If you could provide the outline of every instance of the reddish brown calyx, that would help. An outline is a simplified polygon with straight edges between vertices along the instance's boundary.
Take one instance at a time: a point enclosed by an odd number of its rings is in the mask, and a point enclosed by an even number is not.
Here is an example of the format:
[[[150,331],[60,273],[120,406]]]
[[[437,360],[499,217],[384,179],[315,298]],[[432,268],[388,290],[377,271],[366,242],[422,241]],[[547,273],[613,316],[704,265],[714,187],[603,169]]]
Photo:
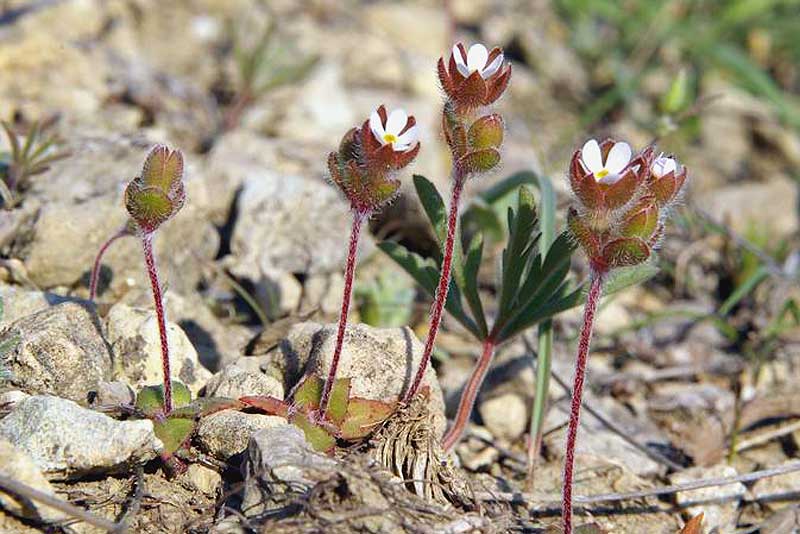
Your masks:
[[[458,43],[453,47],[447,65],[443,57],[439,59],[437,67],[440,83],[449,100],[453,103],[455,111],[460,114],[468,113],[481,107],[491,105],[503,94],[507,87],[511,76],[511,65],[503,62],[503,51],[497,46],[488,53],[482,44],[474,44],[468,51],[462,43]]]

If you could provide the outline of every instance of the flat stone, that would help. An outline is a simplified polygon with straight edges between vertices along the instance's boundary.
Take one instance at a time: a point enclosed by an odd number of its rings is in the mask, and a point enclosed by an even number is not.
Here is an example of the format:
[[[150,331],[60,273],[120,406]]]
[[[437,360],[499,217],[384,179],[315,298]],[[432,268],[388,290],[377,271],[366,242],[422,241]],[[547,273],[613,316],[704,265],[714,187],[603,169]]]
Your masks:
[[[102,333],[99,321],[91,305],[66,302],[42,310],[13,322],[3,332],[3,336],[17,336],[20,341],[5,357],[5,364],[11,372],[10,384],[28,393],[37,394],[51,394],[81,402],[86,401],[89,391],[96,388],[98,384],[111,378],[112,360]]]
[[[118,421],[101,413],[84,408],[69,400],[51,396],[32,396],[18,403],[10,414],[0,421],[0,437],[7,440],[32,459],[49,480],[63,480],[80,478],[85,475],[124,472],[132,465],[144,463],[154,458],[164,446],[154,435],[152,422],[148,420]]]
[[[251,436],[260,430],[286,424],[286,420],[281,417],[241,412],[232,410],[224,410],[201,419],[196,432],[196,439],[203,448],[215,457],[226,460],[231,457],[242,452],[246,449]]]

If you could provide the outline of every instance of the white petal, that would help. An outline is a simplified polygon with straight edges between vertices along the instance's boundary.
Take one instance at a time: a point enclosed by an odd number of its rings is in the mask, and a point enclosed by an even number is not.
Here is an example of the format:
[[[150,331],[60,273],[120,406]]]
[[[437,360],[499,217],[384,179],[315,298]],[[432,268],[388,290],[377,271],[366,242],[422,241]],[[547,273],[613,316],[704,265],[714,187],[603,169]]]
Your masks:
[[[581,155],[583,163],[589,172],[596,173],[602,170],[603,166],[601,152],[599,145],[595,139],[589,139],[583,146],[581,150],[582,154]]]
[[[677,169],[677,165],[676,161],[672,158],[660,156],[653,163],[652,171],[656,176],[661,177],[671,172],[675,172]]]
[[[393,143],[392,147],[395,152],[405,152],[409,150],[410,149],[410,145],[405,143],[396,142],[394,143]]]
[[[464,58],[460,48],[456,45],[454,45],[452,51],[453,56],[456,64],[457,70],[465,77],[469,76],[470,72],[467,66],[466,62],[466,58]]]
[[[386,128],[386,133],[398,136],[400,131],[406,126],[408,119],[407,113],[402,109],[399,108],[392,111],[388,117]]]
[[[481,76],[486,79],[492,76],[501,66],[503,62],[504,57],[502,53],[493,60],[491,64],[481,71]]]
[[[371,115],[369,120],[370,128],[376,138],[384,144],[383,138],[385,131],[380,117],[377,111],[373,111]]]
[[[416,142],[418,138],[418,130],[416,125],[414,125],[401,135],[399,136],[395,146],[401,144],[406,145],[410,145]]]
[[[467,57],[467,65],[470,72],[479,71],[483,70],[488,59],[488,52],[485,46],[481,44],[474,44],[469,49]]]
[[[624,142],[619,142],[614,144],[609,153],[606,160],[605,167],[609,172],[611,174],[619,174],[630,161],[632,154],[631,146]]]

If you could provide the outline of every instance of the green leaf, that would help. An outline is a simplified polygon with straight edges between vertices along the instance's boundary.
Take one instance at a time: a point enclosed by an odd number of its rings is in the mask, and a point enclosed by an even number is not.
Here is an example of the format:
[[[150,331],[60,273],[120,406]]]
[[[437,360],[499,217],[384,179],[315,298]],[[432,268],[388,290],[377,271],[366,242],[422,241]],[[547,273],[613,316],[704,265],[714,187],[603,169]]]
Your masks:
[[[162,454],[172,455],[186,443],[190,438],[195,429],[196,423],[194,419],[190,418],[168,418],[170,419],[156,420],[153,421],[155,435],[161,440],[164,445],[164,450]]]
[[[659,271],[658,267],[652,260],[642,264],[625,268],[615,269],[603,285],[603,294],[606,296],[619,292],[632,286],[641,284],[654,277]]]
[[[291,417],[290,422],[299,428],[304,432],[306,439],[316,451],[328,453],[334,449],[336,442],[336,438],[326,429],[312,423],[304,413],[298,412]]]
[[[164,403],[163,384],[151,386],[145,386],[138,392],[135,407],[143,412],[147,414],[152,414],[163,410]],[[180,382],[171,380],[173,409],[188,405],[191,401],[191,393],[187,386]]]
[[[310,409],[318,408],[324,386],[324,380],[316,375],[309,375],[295,391],[293,397],[293,404],[299,408]]]
[[[315,375],[310,375],[303,382],[294,393],[293,400],[294,405],[302,409],[307,412],[318,408],[320,403],[324,386],[325,380]],[[327,416],[333,423],[339,425],[345,416],[351,387],[351,378],[336,378],[331,391],[327,412]]]
[[[504,327],[498,336],[499,341],[506,340],[534,325],[557,314],[572,308],[576,306],[582,302],[582,288],[569,291],[569,283],[565,282],[558,290],[555,297],[552,298],[545,303],[534,302],[520,311],[520,313]]]
[[[488,333],[488,329],[482,304],[479,296],[478,279],[479,270],[482,259],[483,245],[483,239],[481,234],[476,234],[473,238],[470,244],[462,272],[463,281],[460,282],[464,289],[464,296],[470,308],[473,317],[481,334],[479,341],[485,340]]]
[[[433,227],[435,235],[439,243],[439,249],[443,247],[446,240],[447,228],[447,209],[442,198],[433,183],[423,176],[419,175],[414,175],[413,180],[416,192],[420,200],[424,210]]]
[[[509,238],[507,247],[503,250],[499,311],[501,317],[510,312],[517,299],[521,276],[527,265],[528,259],[539,236],[534,234],[537,222],[534,198],[531,190],[526,185],[519,188],[518,206],[517,210],[509,209]]]
[[[379,425],[395,411],[396,403],[385,403],[380,401],[354,397],[352,397],[349,404],[346,417],[340,429],[340,433],[339,437],[346,440],[352,440],[364,438],[374,431],[377,426]]]
[[[540,194],[539,212],[540,218],[539,222],[541,233],[539,244],[540,253],[544,258],[555,239],[555,223],[556,195],[550,178],[546,176],[537,176],[537,180],[539,188]]]

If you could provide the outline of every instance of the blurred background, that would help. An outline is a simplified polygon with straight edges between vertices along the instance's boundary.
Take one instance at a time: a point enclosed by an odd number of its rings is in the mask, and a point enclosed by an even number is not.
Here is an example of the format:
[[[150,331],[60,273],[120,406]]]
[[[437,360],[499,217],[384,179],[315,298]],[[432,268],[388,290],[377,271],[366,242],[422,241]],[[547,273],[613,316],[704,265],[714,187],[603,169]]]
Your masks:
[[[800,415],[797,362],[800,351],[798,188],[800,174],[800,5],[796,0],[457,0],[367,1],[293,0],[4,0],[0,2],[0,115],[9,130],[0,143],[5,185],[0,225],[6,323],[30,311],[36,289],[85,297],[87,273],[97,248],[125,219],[120,193],[154,141],[184,149],[188,163],[186,208],[159,235],[158,246],[169,287],[170,316],[184,328],[210,371],[234,359],[255,331],[282,318],[313,315],[320,321],[334,321],[338,312],[349,219],[345,204],[325,179],[325,158],[349,128],[361,123],[379,104],[406,109],[418,119],[423,147],[412,171],[427,176],[446,195],[450,160],[439,126],[442,101],[434,64],[457,41],[502,46],[514,69],[509,91],[497,107],[506,119],[507,133],[502,170],[469,184],[465,224],[489,236],[483,287],[489,295],[504,236],[504,214],[514,192],[501,186],[506,177],[527,170],[552,179],[562,209],[569,203],[565,174],[570,155],[590,137],[624,139],[638,149],[653,142],[689,167],[690,187],[657,261],[661,271],[652,280],[607,302],[600,317],[598,349],[591,372],[600,404],[645,434],[657,426],[697,465],[711,465],[727,454],[732,423],[713,423],[751,399],[796,399],[782,410],[759,412],[766,419]],[[356,318],[377,326],[410,325],[424,335],[429,302],[404,273],[374,247],[374,241],[391,237],[420,253],[430,253],[435,244],[407,177],[403,177],[405,194],[371,223],[374,239],[365,240],[358,275]],[[506,349],[483,392],[476,421],[509,447],[523,448],[534,382],[529,352],[520,344]],[[146,305],[149,294],[133,239],[108,252],[100,300]],[[455,324],[446,323],[436,364],[451,410],[478,348]],[[736,466],[743,471],[795,456],[800,435],[787,434]],[[558,322],[555,370],[567,379],[579,310]],[[562,420],[555,416],[546,427],[545,453],[557,455]],[[636,458],[598,438],[586,445],[624,463]],[[33,139],[26,157],[12,155],[13,139]],[[471,461],[475,471],[502,470],[496,453],[489,462]],[[575,258],[576,281],[586,273],[581,258]],[[631,467],[637,474],[648,475],[651,465]]]

